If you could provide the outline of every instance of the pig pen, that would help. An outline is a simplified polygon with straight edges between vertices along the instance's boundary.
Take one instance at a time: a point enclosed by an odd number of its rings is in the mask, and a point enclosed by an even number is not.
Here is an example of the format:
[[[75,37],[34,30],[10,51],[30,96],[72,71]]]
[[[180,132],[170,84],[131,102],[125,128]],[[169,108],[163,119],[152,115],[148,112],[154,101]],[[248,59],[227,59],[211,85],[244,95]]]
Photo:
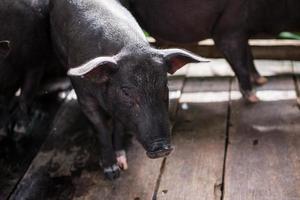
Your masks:
[[[43,115],[37,114],[35,125],[30,133],[30,142],[21,148],[16,141],[7,142],[0,144],[1,153],[9,151],[8,158],[1,157],[0,168],[0,199],[31,199],[42,200],[47,199],[102,200],[179,200],[183,199],[232,200],[300,200],[300,112],[299,108],[300,62],[294,60],[295,51],[285,51],[285,47],[276,48],[276,52],[281,50],[285,60],[255,60],[260,73],[270,79],[265,86],[255,88],[261,101],[254,105],[247,105],[241,98],[236,81],[230,68],[224,59],[213,59],[210,63],[196,65],[192,64],[184,68],[169,79],[170,97],[170,117],[172,121],[172,142],[176,149],[168,158],[153,160],[149,159],[140,145],[133,138],[128,145],[128,159],[129,169],[121,174],[120,178],[114,181],[106,181],[98,163],[97,140],[80,110],[76,100],[76,96],[71,89],[59,93],[59,100],[49,104]],[[271,47],[259,48],[268,49],[268,55],[264,54],[264,58],[275,58]],[[295,45],[286,45],[293,49]]]

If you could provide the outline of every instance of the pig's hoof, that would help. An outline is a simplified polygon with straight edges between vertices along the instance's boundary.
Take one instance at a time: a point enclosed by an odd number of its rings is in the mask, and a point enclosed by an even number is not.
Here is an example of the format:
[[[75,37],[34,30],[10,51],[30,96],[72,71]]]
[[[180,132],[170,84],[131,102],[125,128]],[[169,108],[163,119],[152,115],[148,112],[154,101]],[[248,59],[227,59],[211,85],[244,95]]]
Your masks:
[[[27,129],[27,126],[23,124],[16,124],[13,129],[14,133],[21,133],[19,134],[23,133],[22,134],[26,133]]]
[[[244,95],[244,97],[247,103],[251,103],[252,104],[256,103],[260,101],[258,97],[257,97],[255,93],[251,92],[246,92]]]
[[[112,166],[104,168],[104,172],[105,178],[109,179],[107,180],[112,180],[117,179],[120,175],[120,169],[118,165],[114,164]]]
[[[262,76],[258,77],[255,79],[255,84],[258,85],[263,85],[267,83],[268,81],[268,79]]]
[[[258,76],[252,76],[251,80],[253,84],[254,83],[256,85],[260,86],[266,84],[268,81],[269,80],[265,77],[257,75]]]
[[[129,169],[128,168],[128,166],[126,154],[125,150],[119,150],[121,151],[117,151],[116,154],[117,163],[120,168],[120,169],[125,170]]]

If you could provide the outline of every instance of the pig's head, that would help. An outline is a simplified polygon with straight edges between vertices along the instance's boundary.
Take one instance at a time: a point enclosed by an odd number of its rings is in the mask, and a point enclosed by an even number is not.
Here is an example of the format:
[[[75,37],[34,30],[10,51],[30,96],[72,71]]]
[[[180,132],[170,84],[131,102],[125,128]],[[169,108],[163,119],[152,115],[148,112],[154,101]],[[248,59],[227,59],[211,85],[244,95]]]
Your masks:
[[[135,133],[138,140],[143,146],[147,152],[147,155],[151,158],[156,158],[166,156],[172,151],[170,140],[170,128],[168,114],[168,95],[169,93],[167,84],[168,82],[167,73],[173,74],[187,63],[194,63],[203,62],[207,61],[200,57],[181,49],[173,49],[161,50],[151,49],[151,50],[135,53],[120,53],[111,57],[98,57],[79,67],[70,69],[68,73],[71,76],[80,76],[98,84],[106,84],[105,98],[109,109],[113,117],[117,118],[125,127]]]

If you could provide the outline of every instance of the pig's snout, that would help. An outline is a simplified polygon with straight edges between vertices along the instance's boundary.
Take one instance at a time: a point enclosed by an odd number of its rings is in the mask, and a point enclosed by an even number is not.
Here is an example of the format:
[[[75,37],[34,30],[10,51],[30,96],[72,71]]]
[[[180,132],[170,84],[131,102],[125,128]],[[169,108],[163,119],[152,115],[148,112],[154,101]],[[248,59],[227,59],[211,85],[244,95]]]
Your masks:
[[[165,157],[169,155],[172,152],[173,148],[170,144],[170,143],[164,140],[160,140],[160,141],[153,142],[150,146],[147,152],[147,156],[152,159],[163,157]]]

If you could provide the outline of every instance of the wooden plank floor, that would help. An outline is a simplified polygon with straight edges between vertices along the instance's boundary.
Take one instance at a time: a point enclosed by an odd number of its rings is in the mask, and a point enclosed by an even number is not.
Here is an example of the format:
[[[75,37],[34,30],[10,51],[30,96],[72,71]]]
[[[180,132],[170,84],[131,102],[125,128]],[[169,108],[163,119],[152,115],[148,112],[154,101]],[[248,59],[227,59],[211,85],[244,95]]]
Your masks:
[[[296,96],[294,83],[292,77],[285,77],[281,78],[277,77],[276,79],[272,78],[268,84],[258,89],[258,93],[263,101],[253,106],[248,106],[239,101],[232,101],[229,135],[229,140],[226,164],[225,183],[225,200],[250,200],[254,199],[271,200],[287,200],[285,199],[293,200],[300,199],[300,113],[296,105]],[[273,90],[273,95],[268,93]]]
[[[70,100],[63,105],[56,116],[51,132],[23,178],[11,193],[8,199],[17,200],[29,199],[36,200],[60,199],[67,200],[94,200],[98,199],[111,200],[188,200],[192,199],[215,200],[295,200],[300,198],[300,111],[297,105],[297,94],[300,98],[300,62],[263,60],[255,61],[261,73],[269,77],[270,81],[267,85],[257,88],[258,94],[262,101],[255,105],[248,105],[242,100],[233,74],[228,65],[223,59],[215,59],[213,62],[201,65],[190,65],[180,71],[170,78],[169,84],[170,90],[170,116],[173,128],[172,139],[175,150],[173,154],[164,159],[151,160],[147,158],[143,149],[134,139],[128,147],[129,170],[122,172],[120,179],[112,182],[105,180],[98,162],[99,153],[95,137],[72,94],[68,95]]]

